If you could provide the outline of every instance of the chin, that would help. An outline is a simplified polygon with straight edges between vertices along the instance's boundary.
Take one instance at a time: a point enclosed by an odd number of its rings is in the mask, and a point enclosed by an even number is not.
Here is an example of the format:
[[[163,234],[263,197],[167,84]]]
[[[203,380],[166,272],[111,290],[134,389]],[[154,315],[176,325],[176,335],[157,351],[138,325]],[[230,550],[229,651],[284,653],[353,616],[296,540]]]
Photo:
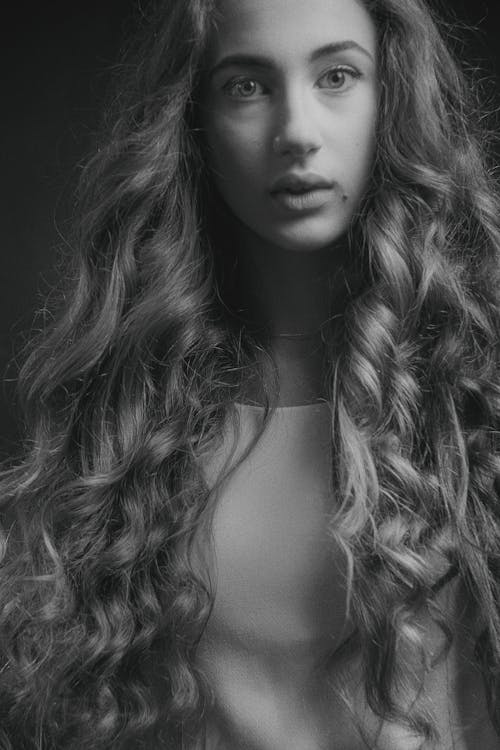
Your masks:
[[[307,253],[320,251],[330,247],[345,237],[347,231],[347,227],[342,227],[330,232],[318,231],[304,228],[299,231],[280,233],[279,235],[269,239],[277,246],[285,250]]]

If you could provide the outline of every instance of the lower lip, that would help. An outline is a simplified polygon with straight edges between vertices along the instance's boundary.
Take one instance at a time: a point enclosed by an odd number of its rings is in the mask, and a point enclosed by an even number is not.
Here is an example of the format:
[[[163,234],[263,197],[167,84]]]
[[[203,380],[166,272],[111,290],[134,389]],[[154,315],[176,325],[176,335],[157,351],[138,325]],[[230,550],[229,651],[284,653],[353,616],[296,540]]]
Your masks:
[[[301,212],[320,208],[328,202],[331,196],[332,188],[317,188],[305,192],[297,193],[293,193],[286,191],[281,191],[272,193],[274,200],[282,207],[291,212]]]

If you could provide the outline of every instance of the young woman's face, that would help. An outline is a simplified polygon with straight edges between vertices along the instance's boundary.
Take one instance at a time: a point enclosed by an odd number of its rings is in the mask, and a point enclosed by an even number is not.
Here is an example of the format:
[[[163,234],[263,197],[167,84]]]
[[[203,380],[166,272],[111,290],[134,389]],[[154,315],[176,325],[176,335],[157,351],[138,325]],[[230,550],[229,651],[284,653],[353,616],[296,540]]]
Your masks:
[[[373,158],[377,109],[377,49],[375,24],[359,0],[219,0],[220,20],[212,42],[202,98],[202,121],[208,148],[208,164],[219,192],[236,217],[257,236],[281,248],[299,251],[308,251],[325,248],[345,233],[367,186]]]

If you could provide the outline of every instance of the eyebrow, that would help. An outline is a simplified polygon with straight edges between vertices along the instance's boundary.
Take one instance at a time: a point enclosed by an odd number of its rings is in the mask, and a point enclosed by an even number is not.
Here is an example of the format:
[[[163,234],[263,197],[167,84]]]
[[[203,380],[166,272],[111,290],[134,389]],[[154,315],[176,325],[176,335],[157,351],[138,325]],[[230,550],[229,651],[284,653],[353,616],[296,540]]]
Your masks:
[[[256,68],[269,69],[274,67],[273,59],[265,56],[245,54],[233,54],[222,58],[209,72],[210,80],[215,74],[228,67],[235,66],[248,66]],[[368,50],[353,40],[346,40],[325,45],[313,51],[309,57],[309,62],[314,62],[323,57],[345,51],[356,50],[362,53],[372,61],[375,60]]]

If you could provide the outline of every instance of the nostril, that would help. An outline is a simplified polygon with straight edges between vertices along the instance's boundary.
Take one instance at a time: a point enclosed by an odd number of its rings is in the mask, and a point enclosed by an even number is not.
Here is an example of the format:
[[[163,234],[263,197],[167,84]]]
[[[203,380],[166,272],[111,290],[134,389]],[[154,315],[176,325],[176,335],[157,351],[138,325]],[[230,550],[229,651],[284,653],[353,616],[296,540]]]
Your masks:
[[[289,154],[302,155],[310,152],[319,150],[320,144],[318,140],[311,138],[296,136],[285,135],[277,135],[273,140],[273,151],[277,154]]]

